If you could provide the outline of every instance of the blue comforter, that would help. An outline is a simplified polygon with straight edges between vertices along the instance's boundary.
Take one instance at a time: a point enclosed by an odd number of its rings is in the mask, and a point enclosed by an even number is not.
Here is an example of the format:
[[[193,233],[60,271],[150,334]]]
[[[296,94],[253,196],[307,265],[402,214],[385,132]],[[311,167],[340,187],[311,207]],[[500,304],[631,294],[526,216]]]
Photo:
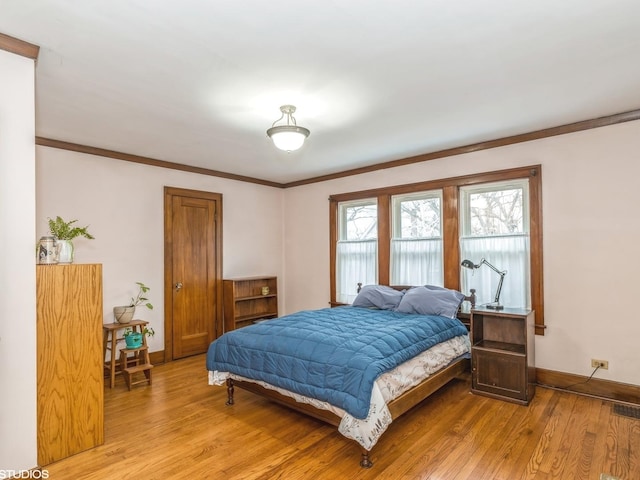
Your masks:
[[[438,316],[431,316],[349,307],[341,307],[299,312],[229,332],[212,342],[208,350],[206,363],[208,370],[232,373],[256,380],[260,380],[296,393],[321,400],[341,408],[357,418],[367,418],[373,384],[378,376],[435,345],[454,337],[467,334],[467,330],[459,320]]]

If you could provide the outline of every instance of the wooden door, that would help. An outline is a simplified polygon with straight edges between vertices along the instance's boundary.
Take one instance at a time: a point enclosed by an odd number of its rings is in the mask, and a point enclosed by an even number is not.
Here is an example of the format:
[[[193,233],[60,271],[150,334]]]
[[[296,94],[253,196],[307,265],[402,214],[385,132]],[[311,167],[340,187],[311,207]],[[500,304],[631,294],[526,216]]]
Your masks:
[[[172,360],[206,352],[210,343],[222,333],[222,195],[214,193],[165,187],[165,360]]]

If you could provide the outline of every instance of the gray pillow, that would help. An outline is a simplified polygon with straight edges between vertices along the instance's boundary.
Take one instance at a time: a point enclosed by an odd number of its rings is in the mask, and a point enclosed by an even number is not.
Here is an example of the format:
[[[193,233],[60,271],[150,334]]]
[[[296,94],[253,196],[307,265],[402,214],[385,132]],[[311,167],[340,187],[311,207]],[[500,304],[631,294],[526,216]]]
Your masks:
[[[396,290],[388,286],[380,285],[366,285],[362,287],[360,292],[354,300],[351,306],[365,308],[376,308],[386,310],[395,310],[398,306],[403,296],[404,292]]]
[[[456,318],[458,310],[465,296],[460,292],[440,287],[426,286],[412,288],[406,291],[399,304],[396,311],[403,313],[411,313],[429,315],[437,315],[452,318]]]

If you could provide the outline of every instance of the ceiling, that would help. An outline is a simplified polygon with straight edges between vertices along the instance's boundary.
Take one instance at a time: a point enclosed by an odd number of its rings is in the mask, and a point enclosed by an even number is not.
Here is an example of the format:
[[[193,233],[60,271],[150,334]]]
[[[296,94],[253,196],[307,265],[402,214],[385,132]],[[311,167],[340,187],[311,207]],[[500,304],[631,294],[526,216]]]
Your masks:
[[[640,108],[640,1],[636,0],[501,0],[325,0],[321,1],[283,0],[0,0],[0,32],[40,46],[36,69],[36,136],[281,183],[285,183],[633,110]],[[295,104],[297,123],[312,130],[303,149],[289,154],[276,150],[264,133],[280,115],[280,105]]]

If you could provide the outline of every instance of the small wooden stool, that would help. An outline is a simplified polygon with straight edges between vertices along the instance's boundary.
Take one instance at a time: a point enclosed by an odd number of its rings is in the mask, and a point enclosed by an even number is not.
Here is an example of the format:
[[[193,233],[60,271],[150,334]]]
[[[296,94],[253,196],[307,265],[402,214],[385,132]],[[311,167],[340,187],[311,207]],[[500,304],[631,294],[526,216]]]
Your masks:
[[[120,359],[119,364],[124,378],[128,388],[130,390],[133,385],[144,383],[152,384],[152,379],[151,370],[153,366],[150,362],[149,358],[148,345],[143,345],[137,348],[124,348],[120,350]],[[133,380],[134,374],[139,372],[144,372],[144,378],[134,381]],[[129,353],[133,353],[132,357],[127,356]]]

